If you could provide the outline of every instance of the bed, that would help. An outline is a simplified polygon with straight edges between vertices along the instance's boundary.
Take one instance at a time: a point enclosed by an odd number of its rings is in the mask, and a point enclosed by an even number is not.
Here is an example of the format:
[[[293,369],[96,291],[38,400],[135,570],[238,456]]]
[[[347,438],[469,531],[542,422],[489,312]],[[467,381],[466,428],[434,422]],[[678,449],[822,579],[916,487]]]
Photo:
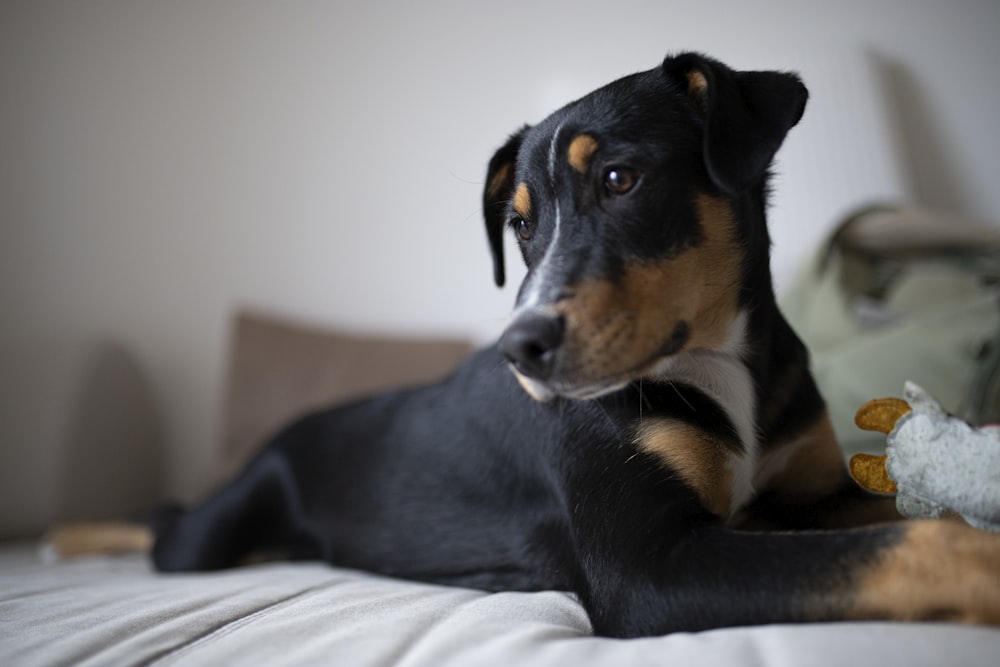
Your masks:
[[[792,667],[863,665],[954,666],[995,665],[1000,657],[1000,630],[939,624],[853,623],[739,628],[628,641],[593,638],[583,609],[570,595],[559,592],[493,594],[393,580],[316,564],[264,564],[211,574],[158,575],[141,556],[87,558],[61,563],[42,562],[31,544],[0,549],[0,665],[312,665],[464,667],[499,665],[571,667],[641,665]]]
[[[159,575],[142,555],[94,556],[60,562],[47,555],[37,539],[21,539],[0,545],[0,665],[284,665],[335,664],[355,667],[406,666],[545,665],[583,667],[594,665],[710,665],[806,667],[812,665],[1000,665],[1000,630],[935,623],[921,624],[875,622],[747,627],[625,641],[594,638],[582,607],[572,595],[559,591],[495,594],[395,580],[317,563],[263,563],[215,573]],[[305,409],[394,385],[418,382],[444,372],[472,349],[464,340],[416,340],[353,335],[300,325],[257,313],[243,313],[234,321],[219,480],[241,464],[271,429]],[[113,491],[106,507],[137,508],[154,501],[153,477],[135,487],[136,465],[130,469],[105,468],[100,487]],[[106,460],[132,460],[136,436],[151,432],[139,422],[103,442]],[[810,297],[789,305],[803,329],[829,333],[830,326],[809,321],[821,308],[818,288]],[[59,485],[59,478],[43,479],[24,467],[16,478],[9,467],[4,484],[30,486],[38,497]],[[817,341],[819,374],[841,368],[848,355],[832,341]],[[117,373],[119,406],[130,402],[137,423],[145,413],[127,373]],[[982,300],[975,336],[988,337],[1000,328],[994,301]],[[46,517],[45,511],[7,504],[5,517]],[[58,422],[66,401],[52,399],[50,416]],[[64,452],[45,450],[40,456],[74,458]],[[849,405],[859,398],[849,393],[837,399]],[[898,337],[888,336],[889,345],[898,351]],[[974,375],[974,360],[960,372]]]

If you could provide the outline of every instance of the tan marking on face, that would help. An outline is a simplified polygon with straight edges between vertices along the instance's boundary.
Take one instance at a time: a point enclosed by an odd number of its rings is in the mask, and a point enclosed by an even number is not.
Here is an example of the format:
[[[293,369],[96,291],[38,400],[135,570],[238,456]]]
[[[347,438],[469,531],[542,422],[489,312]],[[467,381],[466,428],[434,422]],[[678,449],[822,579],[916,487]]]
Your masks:
[[[731,208],[724,201],[701,194],[697,201],[699,216],[705,236],[703,244],[699,247],[683,254],[695,254],[698,267],[690,272],[696,275],[687,285],[696,293],[696,315],[692,327],[692,346],[713,349],[725,342],[728,326],[738,313],[738,291],[741,278],[743,255],[735,239],[734,219]]]
[[[738,314],[737,298],[742,254],[734,239],[733,214],[726,203],[703,194],[696,200],[704,238],[699,246],[685,249],[675,257],[660,261],[637,263],[627,266],[623,277],[617,284],[602,279],[587,282],[569,289],[570,296],[554,308],[567,319],[568,374],[571,380],[584,383],[623,376],[633,379],[649,372],[660,359],[659,353],[679,322],[687,323],[690,334],[685,349],[716,349],[725,344],[728,326]]]
[[[639,450],[657,457],[666,466],[692,488],[707,509],[718,516],[724,517],[729,514],[732,502],[731,481],[728,464],[733,455],[722,443],[691,424],[674,419],[652,419],[641,424],[637,432],[636,445]]]
[[[526,183],[521,182],[517,187],[514,194],[513,205],[516,212],[523,218],[529,218],[531,213],[531,200],[529,191]]]
[[[1000,625],[1000,536],[971,528],[963,524],[946,520],[922,520],[905,523],[906,533],[901,542],[887,550],[875,564],[869,567],[855,583],[851,617],[861,619],[930,620]]]
[[[824,411],[818,419],[806,429],[772,446],[759,462],[755,485],[762,490],[772,491],[780,494],[797,496],[803,499],[825,497],[841,486],[845,480],[845,468],[842,453],[838,445],[828,414]]]
[[[570,144],[568,150],[568,161],[571,167],[580,174],[586,173],[589,167],[590,161],[598,146],[597,140],[589,134],[580,134],[575,137]]]
[[[503,193],[511,179],[512,163],[505,163],[500,166],[489,180],[486,190],[489,196],[493,198],[499,198]]]

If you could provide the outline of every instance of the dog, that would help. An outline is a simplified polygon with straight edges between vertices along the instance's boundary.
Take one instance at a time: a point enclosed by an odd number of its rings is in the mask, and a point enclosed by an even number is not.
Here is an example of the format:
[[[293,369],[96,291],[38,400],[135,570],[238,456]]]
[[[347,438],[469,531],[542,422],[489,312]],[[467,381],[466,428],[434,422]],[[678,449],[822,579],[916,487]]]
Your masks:
[[[171,512],[160,521],[151,555],[160,572],[212,570],[234,566],[258,550],[410,579],[494,591],[567,590],[579,596],[598,635],[625,638],[738,625],[854,619],[926,619],[1000,624],[1000,540],[953,521],[898,522],[892,498],[867,494],[848,478],[805,348],[779,311],[772,287],[766,212],[770,163],[803,111],[809,94],[796,74],[737,70],[699,53],[669,55],[658,67],[614,81],[512,135],[489,161],[482,206],[496,284],[505,283],[504,236],[511,231],[527,268],[509,324],[496,344],[476,353],[447,378],[435,384],[390,393],[305,416],[279,432],[235,479],[198,507]]]

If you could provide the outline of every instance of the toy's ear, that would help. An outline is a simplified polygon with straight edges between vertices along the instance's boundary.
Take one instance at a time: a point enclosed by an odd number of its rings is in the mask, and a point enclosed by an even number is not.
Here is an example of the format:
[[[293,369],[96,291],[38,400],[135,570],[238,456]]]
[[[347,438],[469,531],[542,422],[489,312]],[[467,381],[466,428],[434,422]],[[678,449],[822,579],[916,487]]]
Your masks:
[[[906,401],[893,397],[871,399],[860,407],[855,416],[855,425],[864,430],[880,432],[887,435],[891,433],[899,419],[910,412],[912,408]]]
[[[508,205],[513,195],[515,164],[524,134],[530,128],[526,125],[511,136],[503,146],[498,149],[489,163],[486,181],[482,200],[486,229],[493,262],[495,284],[499,287],[504,285],[505,275],[503,237]]]
[[[852,478],[861,486],[866,489],[877,493],[888,494],[897,493],[898,489],[896,484],[889,476],[886,467],[887,455],[878,456],[864,453],[855,453],[849,461],[849,471]]]
[[[704,158],[708,173],[718,187],[729,194],[741,193],[759,181],[782,143],[789,129],[798,123],[804,111],[809,92],[795,74],[770,71],[734,71],[719,62],[696,53],[688,53],[666,58],[663,67],[665,74],[689,94],[703,118],[704,128]]]

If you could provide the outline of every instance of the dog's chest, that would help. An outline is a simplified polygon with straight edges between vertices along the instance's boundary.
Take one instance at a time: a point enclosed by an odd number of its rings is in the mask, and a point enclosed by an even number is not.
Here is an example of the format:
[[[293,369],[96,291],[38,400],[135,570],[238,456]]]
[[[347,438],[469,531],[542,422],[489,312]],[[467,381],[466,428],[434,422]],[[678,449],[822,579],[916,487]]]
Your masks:
[[[738,446],[731,446],[711,434],[711,429],[699,427],[697,411],[693,412],[694,420],[656,417],[640,421],[637,431],[637,446],[642,450],[655,455],[695,490],[708,509],[722,517],[731,517],[752,499],[759,454],[759,439],[756,418],[756,401],[753,378],[743,359],[745,344],[745,316],[741,315],[731,326],[726,343],[720,350],[683,353],[665,360],[656,371],[663,382],[694,387],[714,402],[725,415],[735,432]]]

